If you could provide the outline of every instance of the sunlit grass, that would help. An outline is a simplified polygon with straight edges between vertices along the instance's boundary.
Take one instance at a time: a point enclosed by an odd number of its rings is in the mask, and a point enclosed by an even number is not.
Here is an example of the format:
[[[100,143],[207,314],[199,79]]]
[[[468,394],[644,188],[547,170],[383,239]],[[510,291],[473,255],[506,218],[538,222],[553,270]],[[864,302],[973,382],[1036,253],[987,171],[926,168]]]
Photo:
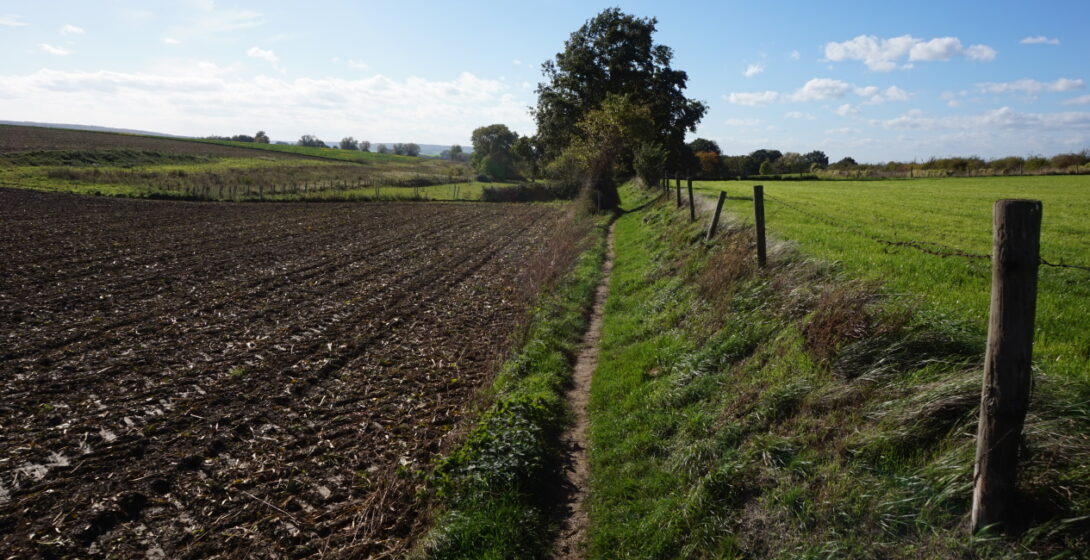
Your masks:
[[[909,248],[888,246],[867,236],[893,241],[919,241],[939,244],[973,254],[991,254],[992,204],[1001,198],[1031,198],[1043,201],[1044,209],[1040,252],[1047,261],[1090,265],[1090,176],[1048,176],[1036,177],[933,179],[872,181],[811,181],[765,182],[767,231],[771,237],[794,242],[804,254],[841,264],[851,274],[880,281],[894,291],[923,295],[937,310],[972,323],[983,332],[986,328],[990,288],[990,262],[986,259],[936,256]],[[1041,266],[1040,272],[1035,346],[1036,362],[1047,370],[1090,379],[1090,272]],[[694,188],[707,195],[725,189],[729,196],[726,209],[741,219],[752,221],[752,182],[694,182]]]

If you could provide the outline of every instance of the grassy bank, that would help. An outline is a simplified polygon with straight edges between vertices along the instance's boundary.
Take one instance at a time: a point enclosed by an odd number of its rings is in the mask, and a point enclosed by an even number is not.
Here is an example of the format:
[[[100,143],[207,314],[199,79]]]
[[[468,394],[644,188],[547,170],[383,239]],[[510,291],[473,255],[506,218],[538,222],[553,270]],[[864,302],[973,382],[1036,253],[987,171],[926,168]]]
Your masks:
[[[492,404],[484,411],[463,442],[438,465],[431,479],[436,495],[436,519],[433,529],[422,539],[415,556],[429,559],[548,558],[554,526],[551,516],[557,489],[562,479],[558,470],[558,439],[568,417],[563,391],[570,378],[573,360],[584,331],[605,255],[604,223],[584,218],[557,231],[555,255],[570,254],[575,247],[580,248],[572,270],[556,282],[542,281],[548,287],[532,313],[521,350],[501,368],[486,400]],[[544,259],[553,263],[553,255]]]
[[[660,203],[622,217],[615,228],[616,255],[599,362],[591,394],[591,558],[852,558],[1081,557],[1090,543],[1090,409],[1088,388],[1065,375],[1039,374],[1026,430],[1020,528],[1025,530],[1012,538],[966,537],[984,333],[974,323],[936,312],[929,300],[858,278],[847,265],[827,265],[785,248],[770,269],[759,272],[753,264],[752,239],[746,229],[729,229],[708,248],[700,242],[703,224],[689,225],[688,212]],[[626,208],[640,205],[647,195],[629,187],[623,191]]]

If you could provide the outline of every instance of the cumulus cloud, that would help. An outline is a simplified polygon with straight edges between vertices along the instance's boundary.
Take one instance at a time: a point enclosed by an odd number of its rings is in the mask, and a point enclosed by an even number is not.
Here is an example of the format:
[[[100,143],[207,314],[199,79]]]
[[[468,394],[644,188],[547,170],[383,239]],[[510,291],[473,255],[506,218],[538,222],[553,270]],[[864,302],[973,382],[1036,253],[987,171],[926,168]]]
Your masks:
[[[14,27],[29,26],[29,24],[23,21],[20,16],[14,15],[4,15],[0,17],[0,25],[5,26]]]
[[[899,67],[911,67],[911,63],[919,61],[946,61],[958,56],[963,56],[970,60],[977,61],[993,60],[997,54],[993,48],[985,45],[972,45],[966,48],[957,37],[943,37],[926,40],[907,35],[885,39],[867,35],[861,35],[844,42],[830,42],[825,45],[825,56],[827,60],[835,62],[850,60],[857,60],[862,62],[871,70],[884,72],[893,70]]]
[[[895,118],[873,123],[888,129],[906,129],[931,131],[950,130],[979,130],[988,129],[1014,132],[1072,130],[1090,131],[1090,112],[1028,113],[1016,111],[1007,106],[977,115],[951,116],[939,118],[925,116],[918,112],[911,112]]]
[[[254,46],[247,50],[246,53],[249,57],[260,59],[274,64],[278,63],[280,59],[273,51],[264,49]]]
[[[835,111],[837,115],[844,117],[848,117],[857,115],[861,111],[857,108],[850,104],[842,104]]]
[[[765,69],[764,65],[759,63],[755,63],[747,66],[743,72],[744,77],[751,77],[762,73]]]
[[[1026,37],[1019,41],[1020,44],[1028,45],[1037,44],[1059,45],[1060,43],[1059,38],[1050,38],[1046,36],[1034,36],[1032,37]]]
[[[1063,104],[1068,105],[1085,105],[1090,104],[1090,95],[1084,95],[1077,97],[1073,98],[1063,101]]]
[[[980,92],[997,94],[1014,92],[1032,94],[1047,92],[1066,92],[1081,89],[1084,85],[1084,81],[1080,79],[1061,78],[1051,82],[1042,82],[1031,79],[1025,79],[1009,82],[976,84]]]
[[[85,30],[81,28],[71,24],[65,24],[61,29],[60,33],[63,35],[85,35]]]
[[[463,73],[447,80],[406,79],[398,80],[379,75],[358,79],[308,78],[286,79],[278,77],[244,75],[240,70],[211,63],[175,61],[156,72],[72,72],[43,69],[27,75],[0,75],[0,94],[6,110],[26,120],[50,122],[86,122],[89,114],[101,124],[190,135],[202,135],[264,129],[276,138],[293,139],[304,133],[333,138],[363,131],[374,140],[402,139],[416,142],[465,143],[470,130],[484,122],[503,122],[522,133],[533,133],[533,124],[525,109],[530,100],[501,82]]]
[[[45,43],[40,43],[39,46],[41,50],[47,53],[54,55],[61,56],[65,56],[73,53],[72,51],[59,46],[57,46]]]
[[[848,93],[856,89],[853,85],[840,80],[825,78],[815,78],[808,81],[797,91],[788,97],[793,101],[801,102],[815,100],[820,100],[841,99]]]
[[[776,101],[780,98],[780,94],[775,91],[766,91],[762,92],[753,92],[731,93],[725,96],[726,100],[733,104],[748,106],[763,106]]]

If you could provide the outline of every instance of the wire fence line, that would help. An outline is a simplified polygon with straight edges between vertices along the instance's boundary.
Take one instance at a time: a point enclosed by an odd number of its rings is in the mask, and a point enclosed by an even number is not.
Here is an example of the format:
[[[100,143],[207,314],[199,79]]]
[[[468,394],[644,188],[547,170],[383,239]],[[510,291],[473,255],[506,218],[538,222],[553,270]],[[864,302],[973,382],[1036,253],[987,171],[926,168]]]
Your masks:
[[[766,194],[764,199],[837,229],[889,246],[913,249],[923,253],[944,258],[949,257],[954,257],[979,260],[991,260],[991,254],[974,253],[936,242],[912,240],[892,240],[871,234],[849,223],[824,215],[810,211],[776,197],[771,197]],[[1038,264],[1056,268],[1075,269],[1090,272],[1090,266],[1071,264],[1065,263],[1062,259],[1057,262],[1051,262],[1041,257]]]

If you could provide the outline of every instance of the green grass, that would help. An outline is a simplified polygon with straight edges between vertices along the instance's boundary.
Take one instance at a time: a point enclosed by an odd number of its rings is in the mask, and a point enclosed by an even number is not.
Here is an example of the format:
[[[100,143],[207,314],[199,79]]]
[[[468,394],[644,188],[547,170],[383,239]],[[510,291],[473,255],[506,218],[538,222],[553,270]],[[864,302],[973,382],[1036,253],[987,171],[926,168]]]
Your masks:
[[[668,201],[622,216],[616,225],[616,256],[591,397],[590,558],[1002,558],[1085,557],[1090,519],[1090,388],[1067,377],[1039,374],[1027,426],[1021,485],[1027,531],[1010,539],[966,537],[983,339],[972,325],[855,278],[845,266],[814,261],[797,252],[781,253],[770,270],[756,270],[748,229],[730,229],[708,247],[701,242],[704,223],[688,224],[688,212]],[[623,189],[626,208],[646,202],[647,192]]]
[[[382,154],[374,152],[364,152],[356,150],[344,150],[333,148],[312,147],[291,145],[273,144],[265,144],[219,140],[193,139],[183,139],[181,140],[259,150],[272,151],[343,161],[368,164],[372,163],[399,164],[410,166],[416,166],[424,162],[442,165],[451,163],[432,158],[422,158],[391,154]]]
[[[560,483],[558,437],[567,421],[567,405],[564,399],[564,388],[569,381],[573,360],[581,340],[600,276],[605,249],[601,220],[586,247],[576,259],[574,269],[543,295],[532,313],[527,334],[520,350],[503,366],[490,390],[490,405],[470,431],[464,442],[437,465],[431,481],[437,500],[435,525],[417,546],[414,557],[433,559],[455,559],[548,558],[555,529],[552,520],[556,488]],[[590,218],[584,218],[579,230],[565,230],[583,238]]]
[[[803,254],[838,263],[855,276],[881,281],[892,290],[921,295],[935,308],[985,330],[990,298],[990,261],[952,257],[942,258],[908,248],[891,247],[865,237],[873,236],[892,241],[918,241],[936,243],[976,254],[991,254],[992,203],[1001,198],[1033,198],[1043,201],[1044,211],[1041,239],[1042,258],[1090,266],[1090,176],[1049,176],[1041,177],[1018,177],[853,181],[764,182],[768,235],[793,242]],[[1040,271],[1035,349],[1036,363],[1046,370],[1090,380],[1090,272],[1043,266]],[[752,182],[695,182],[697,191],[709,194],[724,188],[729,194],[726,210],[746,220],[752,220]],[[777,203],[783,200],[796,208]]]

